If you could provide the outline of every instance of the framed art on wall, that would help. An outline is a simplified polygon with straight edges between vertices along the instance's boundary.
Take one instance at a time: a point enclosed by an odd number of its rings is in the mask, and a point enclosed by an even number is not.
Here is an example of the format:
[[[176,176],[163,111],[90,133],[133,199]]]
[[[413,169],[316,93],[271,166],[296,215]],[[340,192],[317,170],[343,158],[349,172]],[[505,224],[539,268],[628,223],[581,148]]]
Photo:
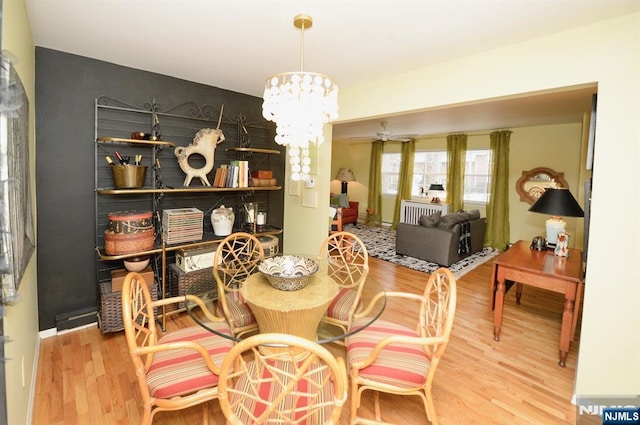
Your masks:
[[[35,247],[34,227],[32,210],[29,165],[29,106],[24,88],[10,60],[0,55],[0,234],[0,275],[2,279],[2,302],[10,302],[15,299],[18,287]]]

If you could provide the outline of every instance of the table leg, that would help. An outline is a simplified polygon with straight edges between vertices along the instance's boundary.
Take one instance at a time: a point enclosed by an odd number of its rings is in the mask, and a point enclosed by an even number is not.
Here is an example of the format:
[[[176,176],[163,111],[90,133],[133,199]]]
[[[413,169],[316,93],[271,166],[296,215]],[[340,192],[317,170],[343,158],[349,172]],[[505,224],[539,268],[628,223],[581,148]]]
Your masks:
[[[492,269],[490,289],[490,301],[491,299],[490,308],[490,314],[493,310],[494,312],[495,307],[497,284],[497,266],[494,262]]]
[[[505,275],[503,270],[498,266],[497,273],[497,287],[495,295],[494,322],[494,340],[499,342],[502,320],[503,308],[505,292]]]
[[[575,334],[577,326],[577,322],[579,318],[582,299],[584,288],[584,284],[579,282],[577,289],[575,302],[574,307],[573,321],[571,331],[571,340],[573,341],[575,338]]]
[[[559,365],[562,367],[566,367],[566,359],[568,354],[571,338],[572,340],[572,331],[574,320],[574,307],[577,289],[577,284],[572,282],[566,282],[565,299],[561,328],[559,358]]]
[[[523,290],[523,286],[522,283],[518,283],[520,282],[516,283],[516,304],[518,304],[518,306],[521,302],[521,298]]]

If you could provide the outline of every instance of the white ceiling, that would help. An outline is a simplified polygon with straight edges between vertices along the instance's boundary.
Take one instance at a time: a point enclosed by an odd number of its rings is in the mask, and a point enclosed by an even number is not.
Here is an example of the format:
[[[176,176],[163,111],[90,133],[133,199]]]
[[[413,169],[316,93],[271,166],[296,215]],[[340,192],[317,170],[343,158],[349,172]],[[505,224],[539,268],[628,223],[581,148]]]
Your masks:
[[[454,59],[549,34],[640,11],[640,0],[285,0],[25,0],[36,45],[249,94],[261,97],[265,78],[275,73],[300,70],[300,31],[293,27],[293,17],[301,12],[311,15],[315,23],[304,35],[304,69],[329,75],[343,88],[365,79],[379,78],[424,66]],[[559,122],[581,115],[583,108],[590,108],[590,90],[581,89],[550,98],[540,95],[521,100],[508,99],[476,105],[432,111],[420,116],[388,117],[388,131],[399,134],[432,134],[533,124],[526,117]],[[380,117],[366,122],[338,124],[334,128],[334,138],[374,135],[380,128]]]

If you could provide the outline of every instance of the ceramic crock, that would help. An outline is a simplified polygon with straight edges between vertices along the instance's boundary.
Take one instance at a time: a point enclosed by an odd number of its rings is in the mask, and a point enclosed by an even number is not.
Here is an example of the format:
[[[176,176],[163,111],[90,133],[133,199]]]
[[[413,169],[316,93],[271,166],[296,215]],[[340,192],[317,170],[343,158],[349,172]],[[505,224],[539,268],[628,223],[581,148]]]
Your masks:
[[[232,233],[235,216],[234,212],[232,207],[226,208],[223,204],[220,207],[213,210],[211,214],[211,220],[215,236],[227,236]]]

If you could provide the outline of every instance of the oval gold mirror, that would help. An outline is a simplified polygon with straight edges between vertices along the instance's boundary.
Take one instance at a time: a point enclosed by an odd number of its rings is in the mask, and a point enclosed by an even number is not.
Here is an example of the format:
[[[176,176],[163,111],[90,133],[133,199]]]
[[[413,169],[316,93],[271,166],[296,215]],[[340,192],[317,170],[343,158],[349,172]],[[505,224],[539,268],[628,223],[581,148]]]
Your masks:
[[[543,167],[539,167],[528,171],[523,171],[521,177],[516,183],[516,190],[520,197],[520,201],[525,202],[531,205],[542,195],[547,188],[567,188],[568,184],[564,178],[564,173],[555,171],[551,169]]]

